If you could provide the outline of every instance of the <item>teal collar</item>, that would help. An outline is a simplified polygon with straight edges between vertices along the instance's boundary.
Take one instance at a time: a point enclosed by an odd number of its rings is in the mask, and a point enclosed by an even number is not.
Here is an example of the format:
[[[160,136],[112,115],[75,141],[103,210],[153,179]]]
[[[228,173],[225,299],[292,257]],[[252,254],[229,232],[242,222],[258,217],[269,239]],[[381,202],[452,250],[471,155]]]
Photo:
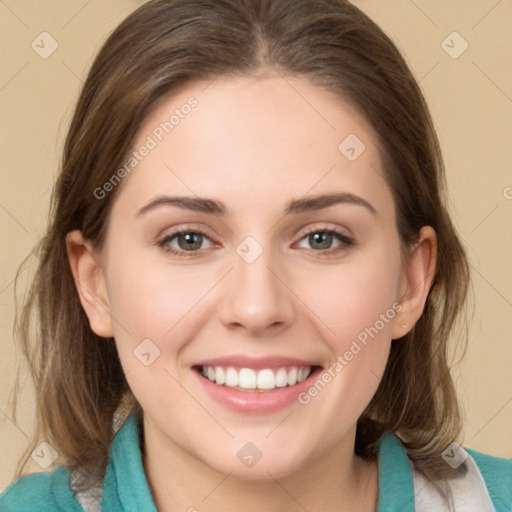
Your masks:
[[[112,512],[143,510],[147,512],[157,512],[144,471],[141,452],[139,446],[139,433],[137,417],[132,414],[127,419],[116,435],[112,443],[109,463],[107,468],[103,487],[102,510],[108,510]],[[390,432],[386,432],[378,442],[379,450],[379,487],[378,512],[405,512],[414,511],[414,490],[411,466],[405,450],[399,438]]]
[[[378,507],[377,512],[407,512],[415,510],[414,486],[411,466],[405,449],[399,438],[394,434],[388,431],[383,434],[378,443],[379,449],[379,490]]]
[[[111,446],[110,457],[105,476],[102,495],[101,510],[107,510],[111,512],[136,511],[157,512],[144,471],[141,451],[139,445],[138,419],[133,413],[127,419],[115,436]]]

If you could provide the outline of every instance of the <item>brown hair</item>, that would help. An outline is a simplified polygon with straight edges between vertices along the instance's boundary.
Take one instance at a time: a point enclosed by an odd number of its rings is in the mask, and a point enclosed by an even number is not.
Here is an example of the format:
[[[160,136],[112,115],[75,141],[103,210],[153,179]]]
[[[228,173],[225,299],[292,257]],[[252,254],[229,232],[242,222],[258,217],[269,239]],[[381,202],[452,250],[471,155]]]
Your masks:
[[[41,241],[39,266],[16,327],[35,382],[37,401],[36,435],[18,469],[18,476],[31,450],[42,437],[56,447],[71,470],[79,469],[87,476],[86,485],[100,483],[108,458],[114,413],[123,405],[125,412],[141,411],[128,386],[114,344],[95,335],[82,308],[69,265],[65,244],[66,233],[78,229],[99,248],[105,239],[106,220],[120,186],[99,200],[94,194],[122,164],[144,119],[163,99],[195,81],[230,75],[253,76],[271,68],[283,76],[300,76],[348,101],[364,115],[377,133],[387,179],[395,201],[398,234],[405,249],[417,240],[421,226],[431,225],[438,236],[438,263],[423,315],[407,336],[392,342],[390,358],[378,390],[357,423],[356,453],[368,457],[375,456],[374,444],[385,429],[395,432],[403,441],[415,466],[429,478],[450,476],[451,469],[440,454],[461,433],[461,418],[448,363],[448,341],[465,301],[469,280],[468,263],[446,209],[444,170],[438,141],[424,97],[399,51],[382,30],[356,7],[342,0],[152,0],[138,8],[110,36],[95,59],[77,103],[64,148],[61,170],[52,198],[49,228]],[[37,335],[30,336],[31,316],[37,311]]]

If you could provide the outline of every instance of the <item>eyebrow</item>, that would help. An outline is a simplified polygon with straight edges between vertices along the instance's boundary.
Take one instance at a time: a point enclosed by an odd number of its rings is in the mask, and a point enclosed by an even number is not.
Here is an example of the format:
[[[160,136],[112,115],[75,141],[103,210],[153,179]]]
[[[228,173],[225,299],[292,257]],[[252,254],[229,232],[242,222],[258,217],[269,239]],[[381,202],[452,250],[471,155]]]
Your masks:
[[[308,211],[316,211],[337,204],[350,204],[364,207],[374,215],[378,215],[376,209],[365,199],[357,195],[350,193],[342,192],[340,193],[326,194],[305,198],[290,201],[285,208],[285,215],[292,213],[300,213]],[[227,214],[228,210],[224,203],[214,200],[206,198],[179,196],[158,196],[137,211],[136,216],[139,216],[161,205],[167,205],[176,206],[181,208],[204,213],[223,216]]]

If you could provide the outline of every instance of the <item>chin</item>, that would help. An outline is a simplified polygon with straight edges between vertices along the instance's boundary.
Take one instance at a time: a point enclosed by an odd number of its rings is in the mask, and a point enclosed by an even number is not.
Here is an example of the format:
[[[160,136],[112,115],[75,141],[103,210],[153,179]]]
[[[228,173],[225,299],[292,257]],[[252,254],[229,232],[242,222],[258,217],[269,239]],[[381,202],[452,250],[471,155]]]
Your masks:
[[[313,453],[308,453],[300,446],[292,447],[288,444],[280,440],[278,444],[266,442],[242,442],[238,439],[230,441],[230,446],[226,446],[219,452],[210,453],[208,458],[202,457],[202,462],[215,471],[235,479],[244,480],[258,480],[265,481],[284,478],[298,471],[305,466],[313,458]]]

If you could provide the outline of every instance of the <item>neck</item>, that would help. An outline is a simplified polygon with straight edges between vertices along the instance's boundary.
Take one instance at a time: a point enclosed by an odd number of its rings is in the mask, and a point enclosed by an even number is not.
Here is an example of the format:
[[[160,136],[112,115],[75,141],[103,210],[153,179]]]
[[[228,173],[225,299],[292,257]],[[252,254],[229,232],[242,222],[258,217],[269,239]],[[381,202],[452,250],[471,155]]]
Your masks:
[[[351,431],[349,436],[320,456],[281,478],[275,478],[269,473],[267,479],[253,480],[235,478],[230,474],[223,474],[213,469],[174,443],[163,433],[144,419],[145,433],[151,428],[151,435],[145,435],[144,446],[144,468],[158,512],[215,512],[219,511],[270,512],[323,512],[353,510],[373,512],[377,511],[378,485],[377,463],[365,461],[353,453],[355,428]]]

